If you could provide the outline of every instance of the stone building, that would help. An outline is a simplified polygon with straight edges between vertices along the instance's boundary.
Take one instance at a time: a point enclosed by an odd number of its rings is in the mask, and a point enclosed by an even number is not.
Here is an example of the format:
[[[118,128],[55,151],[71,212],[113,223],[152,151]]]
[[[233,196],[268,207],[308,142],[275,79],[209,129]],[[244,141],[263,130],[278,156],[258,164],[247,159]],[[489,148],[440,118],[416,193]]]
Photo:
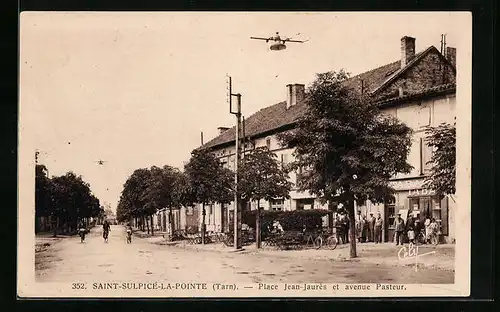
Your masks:
[[[432,46],[416,54],[415,38],[405,36],[400,40],[401,56],[399,60],[355,76],[346,81],[346,85],[360,93],[368,94],[379,106],[383,113],[393,115],[414,129],[413,142],[408,161],[414,168],[410,174],[394,176],[390,183],[396,190],[395,201],[375,205],[369,202],[358,208],[365,215],[380,212],[385,221],[384,241],[392,240],[392,225],[395,214],[401,213],[405,216],[411,213],[418,212],[422,218],[424,214],[432,215],[440,222],[444,236],[449,240],[454,240],[455,203],[452,197],[447,196],[441,200],[433,194],[432,190],[422,189],[422,183],[429,171],[428,161],[432,152],[425,144],[424,126],[437,125],[443,122],[454,123],[456,102],[455,98],[456,88],[456,49],[448,47],[444,54]],[[302,84],[291,84],[287,86],[287,97],[285,101],[264,108],[247,118],[244,125],[245,139],[243,150],[249,150],[257,147],[266,146],[277,155],[280,162],[284,164],[293,161],[293,150],[280,146],[276,134],[294,128],[296,119],[304,112],[305,106],[303,102],[306,87]],[[211,148],[226,168],[234,169],[235,157],[235,128],[220,127],[218,136],[205,144],[200,148]],[[328,209],[325,205],[321,205],[319,201],[308,193],[293,189],[290,194],[290,199],[279,199],[269,202],[261,200],[260,205],[264,210]],[[228,223],[231,222],[234,202],[226,207],[219,205],[207,206],[206,217],[207,231],[228,231]],[[292,172],[289,177],[295,183],[298,172]],[[256,209],[256,202],[251,202],[249,209]]]

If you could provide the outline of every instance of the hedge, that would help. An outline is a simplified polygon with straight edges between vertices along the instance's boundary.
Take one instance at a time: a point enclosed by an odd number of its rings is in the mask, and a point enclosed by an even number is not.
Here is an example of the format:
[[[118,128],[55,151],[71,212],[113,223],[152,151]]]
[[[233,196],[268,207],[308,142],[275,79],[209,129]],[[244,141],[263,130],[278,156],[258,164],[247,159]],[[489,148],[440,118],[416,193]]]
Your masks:
[[[313,210],[276,211],[261,210],[261,228],[263,234],[267,234],[269,225],[271,227],[274,221],[279,221],[279,222],[285,231],[292,230],[303,230],[305,224],[307,230],[322,227],[322,217],[326,216],[331,211],[320,209],[315,209]],[[242,212],[242,223],[247,224],[255,230],[257,210],[253,210],[251,211],[246,211]]]

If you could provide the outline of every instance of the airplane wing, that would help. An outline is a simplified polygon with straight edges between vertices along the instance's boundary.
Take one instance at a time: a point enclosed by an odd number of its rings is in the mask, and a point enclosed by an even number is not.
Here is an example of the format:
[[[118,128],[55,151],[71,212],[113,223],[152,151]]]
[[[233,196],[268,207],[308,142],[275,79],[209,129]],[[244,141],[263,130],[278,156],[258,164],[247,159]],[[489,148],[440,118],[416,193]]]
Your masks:
[[[290,42],[303,43],[307,41],[292,40],[290,39],[286,39],[283,41]]]
[[[257,37],[250,37],[250,39],[265,40],[271,40],[271,38],[267,38]]]

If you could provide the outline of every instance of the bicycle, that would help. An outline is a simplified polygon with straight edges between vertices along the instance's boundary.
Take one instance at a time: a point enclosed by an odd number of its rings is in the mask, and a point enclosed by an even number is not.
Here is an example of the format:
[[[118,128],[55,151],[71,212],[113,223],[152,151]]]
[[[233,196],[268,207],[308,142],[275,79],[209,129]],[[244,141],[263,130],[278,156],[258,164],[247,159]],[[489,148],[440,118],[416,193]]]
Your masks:
[[[428,242],[433,245],[436,246],[439,244],[439,236],[440,232],[434,232],[430,234],[429,238],[427,238],[427,236],[425,232],[425,229],[422,229],[417,235],[415,240],[418,245],[418,243],[423,244],[427,244]]]
[[[104,231],[103,234],[104,241],[107,243],[108,241],[109,231]]]

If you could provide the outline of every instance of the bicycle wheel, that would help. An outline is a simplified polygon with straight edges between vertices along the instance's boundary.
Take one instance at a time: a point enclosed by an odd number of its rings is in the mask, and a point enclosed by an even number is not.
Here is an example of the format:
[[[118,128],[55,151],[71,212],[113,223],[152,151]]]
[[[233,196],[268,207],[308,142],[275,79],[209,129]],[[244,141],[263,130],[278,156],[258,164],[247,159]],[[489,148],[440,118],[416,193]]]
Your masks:
[[[326,243],[328,249],[333,250],[337,247],[338,243],[338,241],[336,237],[334,236],[329,236]]]
[[[320,249],[322,247],[323,243],[323,238],[320,236],[318,236],[314,241],[315,250],[316,249]]]

